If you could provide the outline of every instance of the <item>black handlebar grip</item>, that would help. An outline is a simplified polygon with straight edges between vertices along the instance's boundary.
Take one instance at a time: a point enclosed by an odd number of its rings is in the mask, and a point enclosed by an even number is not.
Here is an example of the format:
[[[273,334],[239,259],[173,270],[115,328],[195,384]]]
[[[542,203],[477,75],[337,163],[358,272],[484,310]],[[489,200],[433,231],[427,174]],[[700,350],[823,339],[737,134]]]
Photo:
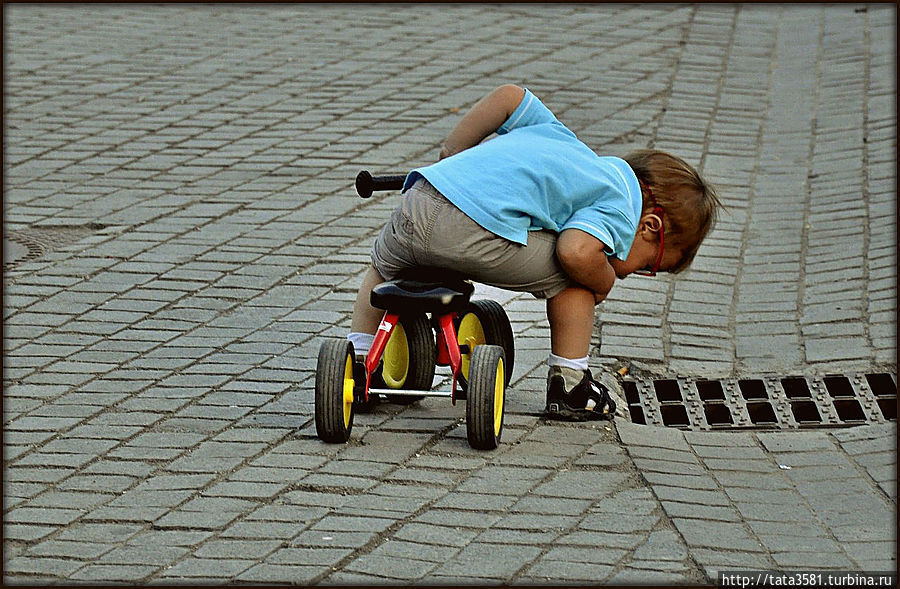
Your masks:
[[[369,198],[374,191],[398,190],[402,189],[407,175],[398,175],[372,176],[368,171],[364,170],[357,175],[355,183],[356,189],[360,197],[365,198]]]

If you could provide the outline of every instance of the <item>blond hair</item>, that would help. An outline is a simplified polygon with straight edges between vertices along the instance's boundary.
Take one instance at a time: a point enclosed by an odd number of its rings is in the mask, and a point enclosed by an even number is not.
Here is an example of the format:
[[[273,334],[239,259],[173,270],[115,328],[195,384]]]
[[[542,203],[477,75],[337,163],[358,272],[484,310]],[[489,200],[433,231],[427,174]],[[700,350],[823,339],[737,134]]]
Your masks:
[[[668,272],[677,273],[687,268],[693,260],[701,243],[716,222],[718,210],[722,205],[713,187],[700,176],[695,169],[680,158],[658,150],[644,149],[631,152],[623,158],[634,171],[642,186],[644,213],[651,212],[656,205],[664,209],[665,243],[682,250],[683,256]]]

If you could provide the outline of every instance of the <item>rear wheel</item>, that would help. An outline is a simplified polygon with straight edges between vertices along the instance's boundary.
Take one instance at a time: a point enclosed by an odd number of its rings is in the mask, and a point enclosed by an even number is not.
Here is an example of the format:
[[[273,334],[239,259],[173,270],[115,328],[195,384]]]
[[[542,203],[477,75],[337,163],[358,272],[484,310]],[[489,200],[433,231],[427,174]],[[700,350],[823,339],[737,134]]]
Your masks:
[[[475,349],[470,363],[470,378],[466,409],[467,438],[471,447],[481,450],[491,450],[498,447],[502,432],[505,398],[505,372],[504,351],[501,346],[483,345]]]
[[[505,355],[504,385],[508,385],[513,370],[515,354],[513,332],[507,314],[500,304],[492,300],[476,300],[470,302],[468,309],[458,318],[457,331],[458,344],[468,346],[468,350],[462,354],[462,362],[461,373],[468,383],[470,370],[470,365],[474,349],[478,346],[486,344],[499,346],[503,348]]]
[[[328,443],[343,443],[348,441],[352,429],[354,414],[354,385],[353,368],[354,354],[352,344],[345,340],[330,340],[323,343],[320,349],[317,362],[315,388],[315,423],[318,437]]]
[[[431,325],[424,313],[417,313],[401,316],[388,341],[383,354],[381,366],[377,374],[382,378],[385,388],[392,389],[419,390],[430,390],[435,375],[436,349],[434,335]],[[419,395],[387,395],[388,401],[403,404],[409,404],[424,398]]]

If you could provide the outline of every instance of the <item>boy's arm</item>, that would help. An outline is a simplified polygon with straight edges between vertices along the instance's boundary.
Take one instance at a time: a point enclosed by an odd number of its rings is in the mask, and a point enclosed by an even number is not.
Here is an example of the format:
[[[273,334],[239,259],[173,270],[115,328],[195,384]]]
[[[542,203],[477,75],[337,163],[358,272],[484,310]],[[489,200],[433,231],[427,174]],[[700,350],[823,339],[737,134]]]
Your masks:
[[[558,259],[566,273],[575,281],[593,291],[595,295],[595,302],[599,303],[603,301],[612,289],[616,278],[616,274],[609,262],[605,250],[605,244],[591,235],[578,229],[563,229],[558,238],[556,249]]]
[[[499,128],[519,106],[525,94],[524,88],[511,84],[507,84],[498,87],[481,99],[470,109],[453,129],[444,142],[440,154],[440,160],[476,145]]]

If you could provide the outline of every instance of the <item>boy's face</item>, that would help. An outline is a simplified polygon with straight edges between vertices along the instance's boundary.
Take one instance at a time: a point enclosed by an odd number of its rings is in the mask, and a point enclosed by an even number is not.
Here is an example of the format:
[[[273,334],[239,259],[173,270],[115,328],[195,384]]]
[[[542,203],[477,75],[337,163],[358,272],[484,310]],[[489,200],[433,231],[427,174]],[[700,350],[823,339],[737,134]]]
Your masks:
[[[662,225],[661,218],[654,214],[646,214],[641,217],[632,247],[626,259],[622,260],[614,257],[608,258],[609,262],[619,279],[625,278],[629,274],[642,270],[653,270],[659,257],[661,243],[658,235]],[[675,266],[684,254],[681,250],[665,244],[662,258],[657,271],[664,272]]]

